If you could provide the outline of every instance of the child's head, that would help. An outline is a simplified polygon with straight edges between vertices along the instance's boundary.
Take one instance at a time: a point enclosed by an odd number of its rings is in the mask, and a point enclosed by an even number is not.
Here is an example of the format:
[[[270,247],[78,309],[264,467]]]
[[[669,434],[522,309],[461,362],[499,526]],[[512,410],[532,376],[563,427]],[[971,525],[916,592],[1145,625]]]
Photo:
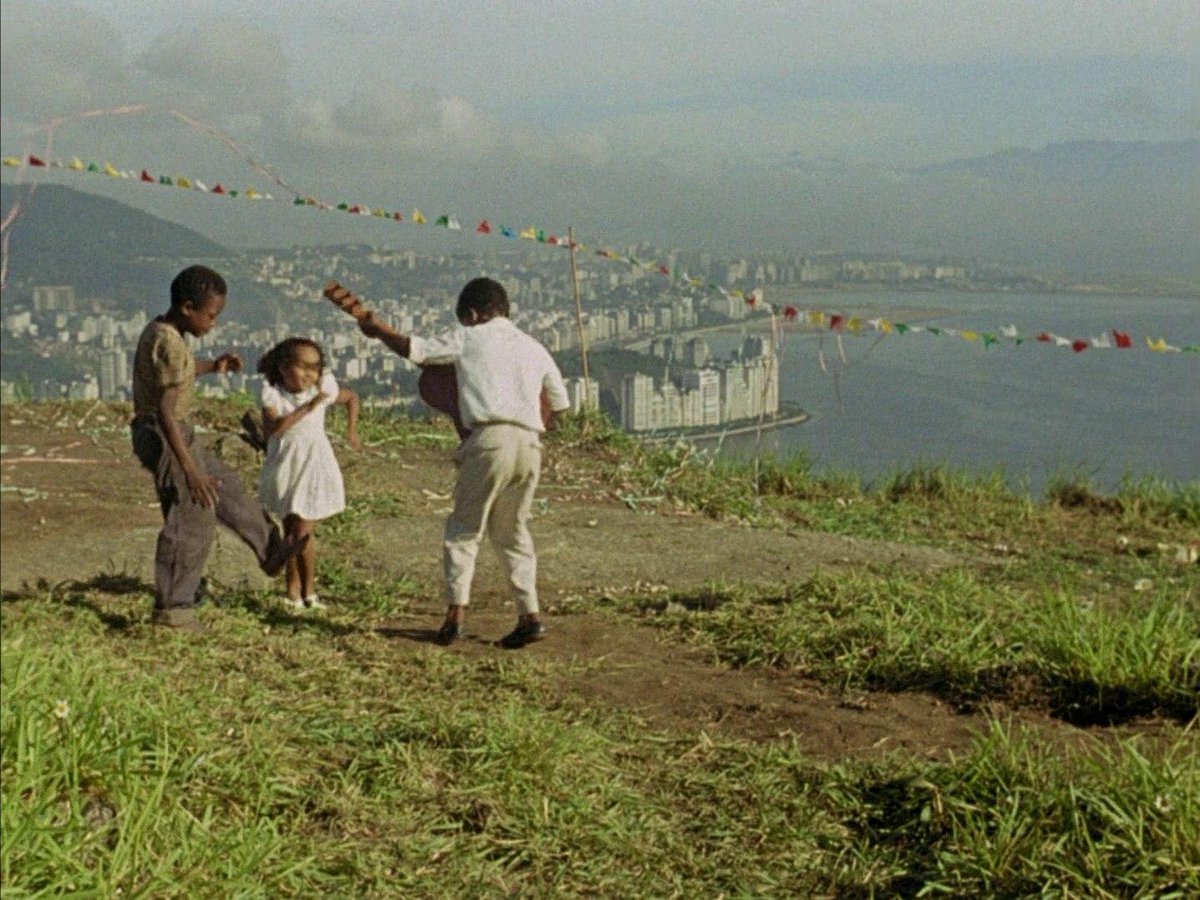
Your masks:
[[[276,345],[260,359],[257,369],[272,386],[281,386],[295,394],[317,385],[324,371],[326,362],[322,348],[313,340],[302,337],[291,337]]]
[[[468,282],[460,292],[457,303],[456,312],[458,319],[465,325],[479,324],[498,316],[508,317],[510,309],[509,301],[504,287],[496,281],[485,277],[479,277]]]
[[[213,269],[200,265],[194,265],[184,269],[175,276],[170,287],[170,315],[183,332],[199,337],[209,332],[215,324],[225,305],[228,288],[223,277]]]

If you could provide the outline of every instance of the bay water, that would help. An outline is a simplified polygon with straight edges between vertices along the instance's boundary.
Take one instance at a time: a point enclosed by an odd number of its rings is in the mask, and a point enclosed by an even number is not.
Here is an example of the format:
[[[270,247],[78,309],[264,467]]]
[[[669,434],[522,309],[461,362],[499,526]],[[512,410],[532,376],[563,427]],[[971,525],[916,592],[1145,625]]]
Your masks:
[[[1200,343],[1200,299],[1076,294],[882,292],[855,294],[808,294],[793,301],[797,307],[905,321],[906,311],[915,311],[911,323],[995,333],[1012,324],[1026,340],[1018,345],[1007,339],[989,347],[957,337],[917,333],[882,335],[870,330],[842,337],[845,361],[841,361],[832,333],[786,332],[780,356],[780,395],[784,403],[803,407],[811,417],[802,424],[702,443],[718,453],[745,459],[761,452],[783,458],[804,452],[820,470],[846,470],[871,480],[920,465],[939,465],[979,473],[1001,469],[1011,486],[1039,493],[1053,477],[1081,478],[1104,492],[1114,490],[1127,478],[1157,477],[1180,483],[1200,479],[1200,353],[1155,353],[1146,348],[1146,336],[1178,346]],[[1113,328],[1132,334],[1133,349],[1089,349],[1079,352],[1034,340],[1042,330],[1072,339],[1111,334]],[[739,336],[729,333],[707,337],[717,356],[731,350]]]

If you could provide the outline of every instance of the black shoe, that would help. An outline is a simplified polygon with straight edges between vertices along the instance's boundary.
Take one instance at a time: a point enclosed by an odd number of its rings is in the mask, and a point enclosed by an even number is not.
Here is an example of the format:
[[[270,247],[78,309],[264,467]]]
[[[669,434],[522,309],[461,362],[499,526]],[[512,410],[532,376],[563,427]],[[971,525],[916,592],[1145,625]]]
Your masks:
[[[443,646],[448,646],[452,644],[456,641],[465,637],[465,627],[462,623],[447,621],[441,627],[437,633],[435,639],[437,643]]]
[[[544,638],[547,633],[545,626],[539,621],[519,621],[515,629],[500,640],[500,645],[508,649],[518,649]]]
[[[262,571],[267,575],[272,577],[278,574],[285,566],[290,558],[301,552],[310,539],[310,535],[306,534],[295,540],[288,537],[279,537],[269,548],[261,566]]]

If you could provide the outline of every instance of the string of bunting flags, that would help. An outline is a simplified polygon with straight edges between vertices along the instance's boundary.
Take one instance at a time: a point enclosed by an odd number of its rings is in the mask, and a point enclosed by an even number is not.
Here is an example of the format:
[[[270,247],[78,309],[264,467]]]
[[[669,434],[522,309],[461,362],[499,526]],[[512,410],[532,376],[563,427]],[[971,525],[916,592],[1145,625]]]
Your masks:
[[[593,251],[600,257],[664,276],[679,284],[744,301],[748,307],[820,331],[854,335],[873,333],[880,335],[925,334],[958,338],[987,348],[1004,342],[1017,346],[1029,340],[1079,352],[1089,349],[1130,349],[1138,345],[1129,332],[1114,328],[1093,337],[1066,337],[1045,330],[1023,335],[1014,325],[1003,326],[996,332],[903,323],[883,318],[868,318],[819,310],[800,309],[792,304],[780,307],[766,302],[761,288],[750,291],[729,288],[656,261],[647,261],[603,247]],[[403,212],[364,204],[341,202],[335,204],[297,193],[290,198],[279,198],[251,187],[237,189],[216,181],[211,188],[203,181],[188,176],[153,175],[147,167],[138,170],[120,169],[107,161],[102,165],[75,157],[67,161],[30,155],[25,157],[5,156],[0,162],[9,168],[62,169],[240,199],[281,203],[293,206],[365,216],[398,223],[428,225],[430,219],[417,207],[406,217]],[[586,245],[533,226],[520,229],[482,219],[472,229],[477,234],[524,240],[590,253]],[[1200,344],[1175,345],[1163,338],[1144,337],[1145,348],[1156,353],[1200,353]],[[436,215],[431,226],[462,232],[462,222],[454,215]]]

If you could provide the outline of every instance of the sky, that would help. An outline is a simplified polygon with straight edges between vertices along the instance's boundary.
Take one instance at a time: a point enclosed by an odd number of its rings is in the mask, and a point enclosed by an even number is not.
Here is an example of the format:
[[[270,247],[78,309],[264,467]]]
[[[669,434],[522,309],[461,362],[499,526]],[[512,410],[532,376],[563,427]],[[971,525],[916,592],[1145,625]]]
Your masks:
[[[710,248],[779,239],[787,228],[763,229],[764,211],[783,216],[793,173],[833,166],[888,171],[1070,141],[1174,141],[1197,137],[1200,0],[906,0],[902,2],[649,0],[634,2],[390,2],[386,0],[74,2],[7,0],[0,6],[0,143],[6,155],[47,150],[46,122],[66,116],[53,132],[53,154],[111,160],[119,167],[182,172],[203,180],[263,184],[247,159],[266,164],[299,193],[384,207],[462,210],[462,216],[571,223],[628,240],[692,241]],[[343,231],[273,215],[266,227],[302,243],[342,237]],[[134,104],[149,107],[140,114],[77,116]],[[182,123],[171,109],[227,138]],[[211,228],[211,210],[194,214]]]

